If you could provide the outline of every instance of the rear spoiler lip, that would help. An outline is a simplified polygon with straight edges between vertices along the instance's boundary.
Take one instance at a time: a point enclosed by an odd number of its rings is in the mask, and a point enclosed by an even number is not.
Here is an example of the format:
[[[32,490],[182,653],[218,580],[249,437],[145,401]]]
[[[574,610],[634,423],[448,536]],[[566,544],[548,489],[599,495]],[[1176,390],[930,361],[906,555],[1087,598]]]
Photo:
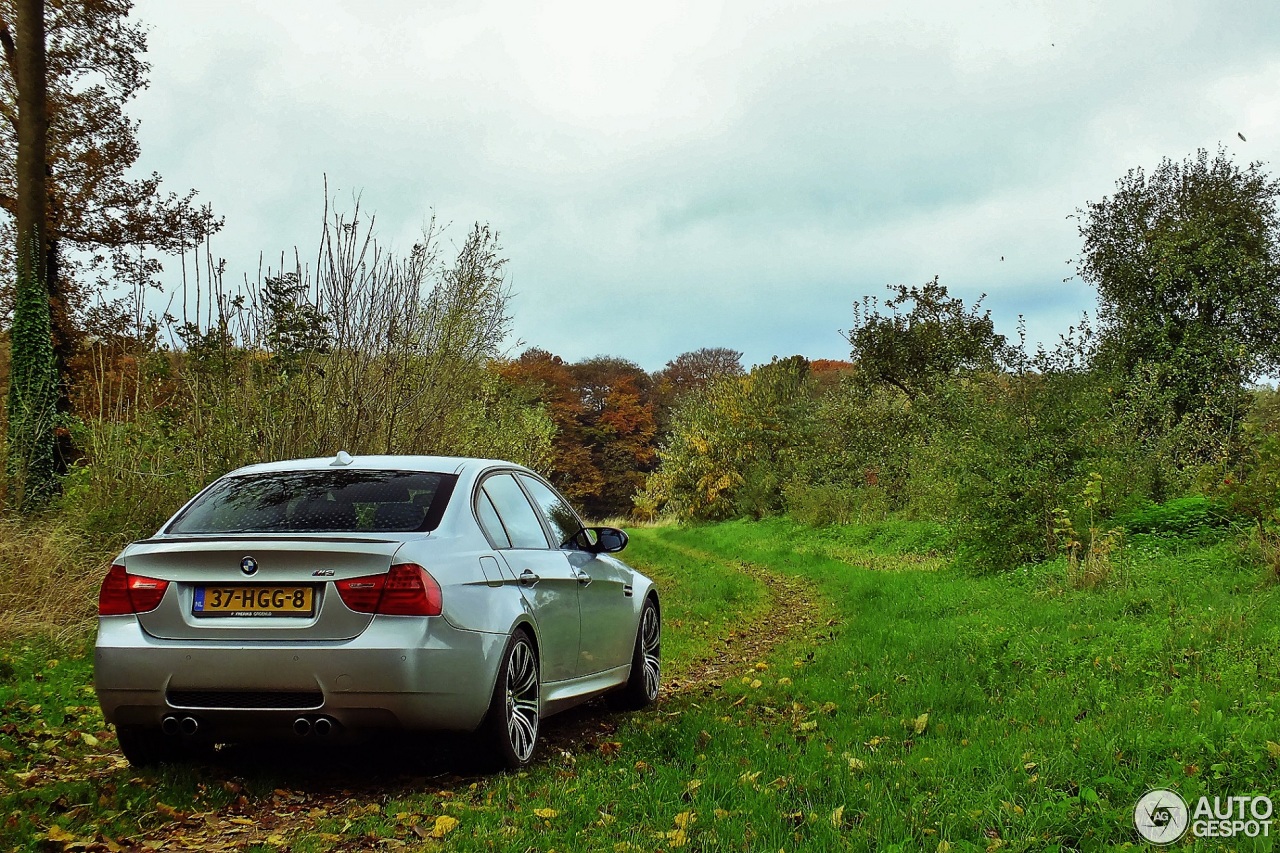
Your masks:
[[[258,542],[322,542],[329,541],[362,544],[379,544],[404,543],[403,537],[424,538],[430,536],[433,531],[407,531],[396,535],[395,538],[373,538],[356,534],[348,534],[329,532],[282,534],[254,533],[252,532],[240,533],[194,534],[172,535],[160,534],[150,538],[134,541],[131,545],[158,545],[173,544],[251,541]]]

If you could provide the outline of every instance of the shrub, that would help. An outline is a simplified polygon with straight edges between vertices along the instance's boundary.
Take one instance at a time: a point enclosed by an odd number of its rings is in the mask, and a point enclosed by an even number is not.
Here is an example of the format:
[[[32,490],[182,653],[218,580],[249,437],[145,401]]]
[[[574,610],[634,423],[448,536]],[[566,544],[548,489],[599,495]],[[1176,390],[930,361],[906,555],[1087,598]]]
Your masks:
[[[1113,521],[1130,533],[1141,533],[1192,538],[1199,538],[1216,533],[1232,523],[1226,507],[1201,495],[1189,495],[1158,504],[1149,501],[1114,517]]]

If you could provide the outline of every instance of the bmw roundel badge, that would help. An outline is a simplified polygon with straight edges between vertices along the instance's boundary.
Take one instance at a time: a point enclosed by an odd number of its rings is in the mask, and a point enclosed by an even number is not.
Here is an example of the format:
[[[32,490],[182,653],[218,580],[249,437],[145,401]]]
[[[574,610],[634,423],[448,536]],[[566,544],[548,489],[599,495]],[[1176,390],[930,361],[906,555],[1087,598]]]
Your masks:
[[[258,562],[251,556],[245,556],[241,561],[240,566],[242,571],[245,575],[252,576],[258,571]]]

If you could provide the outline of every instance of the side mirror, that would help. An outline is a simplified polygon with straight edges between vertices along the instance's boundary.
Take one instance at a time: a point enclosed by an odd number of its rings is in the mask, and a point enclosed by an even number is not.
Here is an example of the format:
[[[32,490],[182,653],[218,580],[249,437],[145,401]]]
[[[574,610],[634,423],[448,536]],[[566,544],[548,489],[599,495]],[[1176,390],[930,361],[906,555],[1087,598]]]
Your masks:
[[[583,550],[593,553],[614,553],[622,551],[628,544],[629,538],[624,531],[609,527],[594,527],[581,529],[574,539],[575,543]]]

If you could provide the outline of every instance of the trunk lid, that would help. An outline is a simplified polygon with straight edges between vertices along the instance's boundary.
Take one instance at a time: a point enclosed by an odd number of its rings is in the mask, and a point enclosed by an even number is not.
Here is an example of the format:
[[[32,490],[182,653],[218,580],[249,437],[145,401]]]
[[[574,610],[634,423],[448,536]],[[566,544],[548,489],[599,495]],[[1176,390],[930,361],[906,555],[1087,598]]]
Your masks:
[[[133,543],[119,559],[129,573],[169,581],[163,600],[155,610],[137,615],[142,628],[156,638],[246,641],[348,640],[359,635],[373,619],[372,614],[356,613],[345,606],[333,585],[334,581],[387,572],[405,537],[328,534],[243,535],[164,537]],[[310,589],[311,611],[272,613],[285,601],[304,602]]]

